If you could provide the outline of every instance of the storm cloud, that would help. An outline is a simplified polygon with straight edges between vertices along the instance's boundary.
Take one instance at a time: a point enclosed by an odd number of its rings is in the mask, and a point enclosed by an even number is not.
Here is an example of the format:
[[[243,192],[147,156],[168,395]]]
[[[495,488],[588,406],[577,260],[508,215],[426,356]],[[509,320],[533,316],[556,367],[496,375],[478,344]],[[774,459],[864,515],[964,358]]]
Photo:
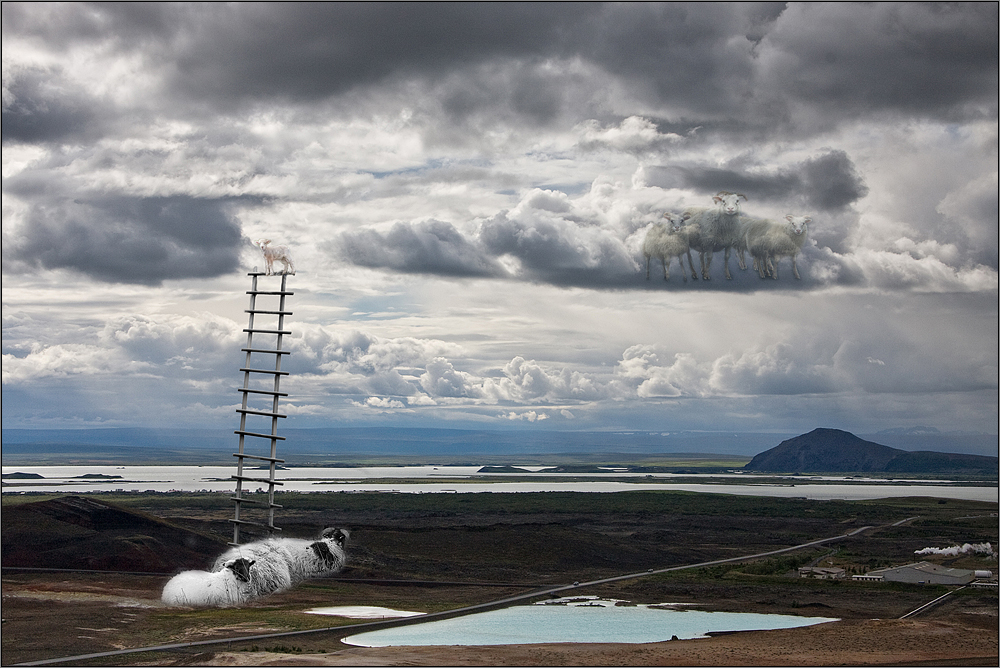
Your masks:
[[[36,205],[27,217],[23,235],[15,242],[3,246],[4,263],[16,266],[39,266],[48,269],[72,269],[104,281],[156,285],[169,278],[215,276],[233,271],[238,266],[242,240],[239,226],[224,200],[203,200],[182,196],[156,198],[97,198]]]
[[[757,165],[752,168],[721,168],[702,165],[646,168],[651,175],[647,180],[650,184],[668,188],[692,188],[711,193],[723,190],[744,193],[754,201],[760,200],[790,203],[820,211],[839,211],[851,205],[869,193],[868,189],[849,156],[843,150],[834,150],[795,164],[775,169]]]
[[[348,260],[362,266],[388,268],[404,272],[427,273],[456,276],[501,276],[504,272],[501,266],[464,237],[451,224],[439,221],[428,221],[411,225],[396,223],[384,235],[370,229],[344,232],[341,236],[340,248]]]
[[[764,429],[824,425],[856,430],[921,424],[996,431],[998,17],[996,3],[3,3],[3,136],[4,424],[29,425],[194,421],[217,426],[234,416],[233,375],[245,317],[246,271],[262,261],[247,239],[266,238],[288,247],[295,261],[288,414],[303,423],[543,425],[547,428]],[[777,281],[731,267],[734,280],[645,280],[643,239],[664,213],[709,206],[720,189],[745,194],[744,214],[780,221],[788,214],[812,218],[793,279],[785,258]],[[120,407],[92,400],[92,391],[127,394]]]

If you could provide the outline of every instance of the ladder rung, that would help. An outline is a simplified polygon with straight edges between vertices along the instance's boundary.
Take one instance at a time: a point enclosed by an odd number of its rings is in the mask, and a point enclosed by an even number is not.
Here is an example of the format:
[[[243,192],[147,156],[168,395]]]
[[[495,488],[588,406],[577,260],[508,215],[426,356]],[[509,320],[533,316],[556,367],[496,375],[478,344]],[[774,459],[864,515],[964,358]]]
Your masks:
[[[295,293],[291,291],[255,291],[251,290],[246,292],[246,294],[257,295],[292,295]]]
[[[284,460],[270,457],[261,456],[245,454],[237,453],[233,453],[233,456],[243,458],[248,458],[265,461],[270,461],[278,463],[284,463]]]
[[[275,435],[258,433],[240,430],[235,430],[233,433],[248,436],[254,436],[258,437],[271,439],[276,440],[286,440],[285,437]]]
[[[244,409],[236,409],[236,412],[246,414],[251,414],[271,417],[276,418],[287,418],[287,415],[270,412],[260,411],[248,409]]]
[[[276,481],[268,479],[250,477],[237,475],[233,475],[230,479],[245,481],[249,481],[262,483],[272,485],[283,485],[283,482]]]
[[[236,524],[257,526],[262,527],[269,530],[277,531],[281,531],[281,528],[257,522],[250,521],[246,520],[229,519],[229,522]]]
[[[230,497],[234,502],[239,503],[249,503],[257,505],[266,505],[272,508],[283,508],[283,506],[278,504],[271,503],[267,501],[263,501],[240,497],[234,497]]]
[[[265,390],[245,388],[235,388],[241,392],[248,393],[266,394],[276,396],[288,396],[288,393]]]
[[[250,333],[258,333],[281,334],[291,334],[291,331],[283,330],[262,329],[252,328],[246,328],[242,331]]]
[[[242,348],[241,350],[246,352],[267,353],[275,354],[280,355],[284,355],[291,354],[291,351],[277,350],[266,349],[250,348]]]
[[[245,372],[266,373],[276,375],[289,375],[289,372],[276,370],[257,369],[249,368],[241,368],[238,370]]]
[[[256,314],[259,313],[263,314],[282,315],[291,315],[294,313],[290,311],[272,310],[267,310],[249,309],[244,311],[247,313],[252,313]]]

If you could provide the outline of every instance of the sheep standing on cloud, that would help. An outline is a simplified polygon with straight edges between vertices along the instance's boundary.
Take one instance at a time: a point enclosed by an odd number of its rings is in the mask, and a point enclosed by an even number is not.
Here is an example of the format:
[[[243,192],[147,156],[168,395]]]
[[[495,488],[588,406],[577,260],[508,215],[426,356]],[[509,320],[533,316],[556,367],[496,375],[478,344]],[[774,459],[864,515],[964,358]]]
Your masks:
[[[346,529],[326,528],[317,541],[283,538],[271,538],[234,547],[219,556],[211,571],[185,571],[173,577],[164,588],[161,599],[167,605],[225,607],[238,606],[259,598],[288,589],[306,579],[328,575],[341,570],[346,562],[345,546],[350,534]]]
[[[811,217],[786,215],[784,223],[763,219],[754,219],[746,224],[745,236],[747,248],[754,260],[754,266],[762,279],[768,276],[778,279],[777,263],[783,257],[791,257],[793,274],[796,279],[801,279],[796,264],[796,257],[800,251],[807,235],[807,226],[811,221]]]
[[[697,278],[693,268],[690,251],[690,236],[684,232],[689,232],[694,228],[689,226],[686,231],[675,215],[668,212],[662,215],[668,221],[667,225],[657,222],[648,232],[643,244],[643,251],[646,263],[646,279],[649,280],[650,262],[653,257],[659,258],[663,267],[664,280],[669,280],[669,266],[673,257],[677,257],[680,266],[682,278],[687,282],[683,260],[683,255],[687,255],[693,278]]]
[[[710,269],[714,252],[724,250],[724,269],[727,280],[732,279],[728,264],[731,252],[735,249],[740,269],[747,270],[745,255],[748,251],[753,259],[753,267],[761,278],[778,278],[778,262],[785,257],[791,258],[793,275],[800,280],[796,259],[807,237],[809,217],[786,215],[784,221],[746,216],[741,210],[740,200],[748,200],[744,194],[721,191],[713,197],[716,207],[689,207],[679,215],[665,212],[664,216],[670,223],[669,227],[656,222],[648,231],[643,244],[647,281],[651,258],[656,257],[663,263],[664,279],[669,280],[669,262],[676,256],[684,272],[682,256],[686,253],[693,280],[697,280],[698,276],[692,261],[691,250],[699,253],[702,280],[711,280]]]
[[[728,281],[732,279],[729,267],[729,260],[732,249],[737,248],[740,267],[746,269],[741,250],[744,230],[741,224],[741,214],[740,199],[747,200],[745,195],[725,191],[721,191],[712,198],[716,206],[707,208],[699,207],[689,207],[681,215],[688,225],[697,225],[700,231],[698,238],[692,240],[691,248],[699,252],[702,276],[703,280],[711,280],[710,268],[714,252],[722,250],[724,254],[725,277]]]
[[[271,239],[259,239],[253,242],[262,252],[264,257],[266,275],[274,275],[273,264],[276,260],[283,264],[283,269],[282,273],[295,275],[295,269],[294,264],[291,259],[288,247],[284,245],[271,246]]]

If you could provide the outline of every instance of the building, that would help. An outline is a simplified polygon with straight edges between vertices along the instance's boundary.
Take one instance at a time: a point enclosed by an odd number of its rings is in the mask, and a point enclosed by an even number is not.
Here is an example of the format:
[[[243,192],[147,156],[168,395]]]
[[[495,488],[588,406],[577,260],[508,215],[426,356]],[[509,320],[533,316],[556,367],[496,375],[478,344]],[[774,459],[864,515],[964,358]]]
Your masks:
[[[829,579],[844,579],[846,576],[846,569],[834,567],[800,567],[798,571],[800,578]]]
[[[918,562],[901,566],[874,570],[862,576],[853,576],[853,580],[874,580],[923,584],[965,585],[975,580],[975,572],[971,570],[950,568],[926,562]]]

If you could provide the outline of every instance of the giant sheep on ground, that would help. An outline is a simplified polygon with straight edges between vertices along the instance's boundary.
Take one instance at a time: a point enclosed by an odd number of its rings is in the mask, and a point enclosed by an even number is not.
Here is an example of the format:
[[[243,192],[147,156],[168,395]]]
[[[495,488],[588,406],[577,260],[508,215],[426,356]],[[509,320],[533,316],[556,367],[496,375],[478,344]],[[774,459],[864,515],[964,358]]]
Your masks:
[[[754,266],[762,279],[767,277],[778,278],[778,261],[784,257],[791,257],[793,273],[796,279],[800,279],[795,258],[801,250],[807,235],[807,226],[811,221],[811,217],[786,215],[784,222],[778,222],[767,219],[749,219],[745,231],[746,246],[754,261]]]
[[[663,215],[668,224],[657,222],[648,231],[643,244],[643,252],[646,263],[646,279],[649,280],[651,258],[655,257],[660,259],[663,267],[664,280],[669,280],[669,265],[673,257],[677,257],[683,280],[687,282],[683,260],[683,256],[687,254],[691,266],[690,247],[688,237],[684,234],[679,219],[669,212]]]
[[[330,574],[339,571],[346,562],[345,546],[350,532],[337,528],[328,528],[323,531],[319,540],[272,538],[233,547],[218,557],[211,571],[188,571],[180,573],[168,582],[163,591],[162,600],[169,605],[208,606],[224,607],[241,605],[257,598],[285,590],[306,579]]]
[[[295,271],[294,264],[291,259],[288,247],[284,245],[271,246],[271,239],[259,239],[253,242],[262,251],[265,262],[265,270],[267,275],[273,275],[273,264],[276,260],[281,262],[284,266],[282,273],[295,275]]]
[[[227,562],[221,570],[209,572],[193,570],[180,573],[172,578],[164,588],[161,599],[166,604],[176,606],[202,606],[225,607],[236,606],[249,600],[250,570],[255,563],[251,560],[241,558]]]
[[[728,263],[732,248],[737,248],[739,257],[743,234],[743,227],[741,222],[740,199],[746,200],[746,195],[721,191],[713,197],[716,207],[693,207],[686,209],[681,215],[689,225],[698,225],[700,232],[697,240],[692,240],[691,248],[699,253],[702,275],[703,280],[710,280],[710,268],[713,253],[724,249],[725,275],[728,280],[732,279]],[[741,268],[745,268],[745,262],[740,261]]]

